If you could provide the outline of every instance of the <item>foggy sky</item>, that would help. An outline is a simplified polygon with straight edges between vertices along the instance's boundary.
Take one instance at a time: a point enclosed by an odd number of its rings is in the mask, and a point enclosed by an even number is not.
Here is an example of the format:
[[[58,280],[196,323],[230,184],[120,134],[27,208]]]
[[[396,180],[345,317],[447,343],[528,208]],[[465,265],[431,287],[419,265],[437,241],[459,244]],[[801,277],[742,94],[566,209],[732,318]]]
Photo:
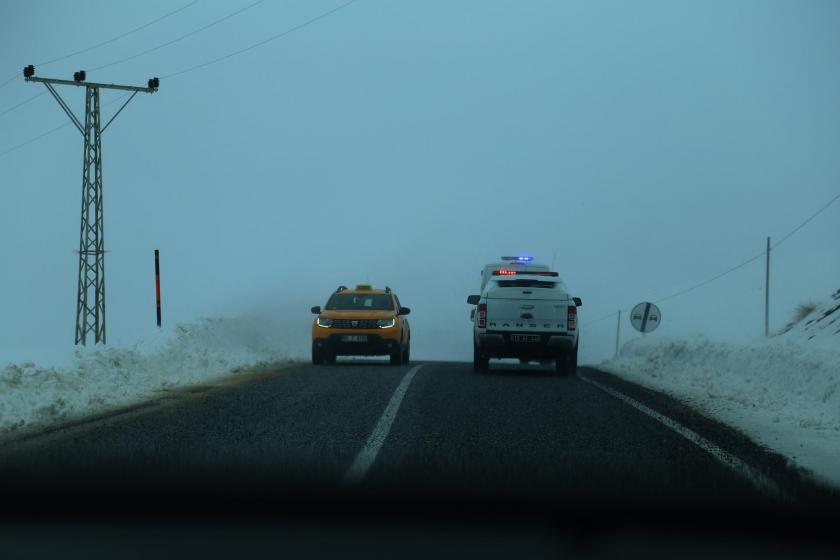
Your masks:
[[[269,1],[179,43],[88,75],[88,80],[142,85],[151,76],[162,76],[159,93],[138,95],[102,137],[109,344],[125,346],[154,331],[153,249],[161,249],[165,324],[260,310],[282,314],[308,332],[310,306],[322,304],[338,284],[390,285],[412,312],[414,358],[468,359],[472,353],[466,296],[478,292],[481,267],[507,253],[526,252],[557,268],[574,294],[583,298],[581,361],[596,362],[613,353],[615,318],[587,324],[620,308],[664,296],[716,275],[763,250],[766,235],[778,240],[840,191],[840,4],[834,1],[570,2],[548,1],[359,1],[333,15],[250,52],[167,80],[166,76],[249,45],[342,4],[340,0]],[[51,349],[73,347],[83,139],[70,126],[0,157],[3,320],[0,324],[0,360],[37,358]],[[99,43],[185,4],[158,0],[143,2],[1,0],[0,5],[0,83],[24,67]],[[763,258],[712,284],[662,304],[663,324],[653,336],[688,336],[701,333],[718,340],[748,341],[763,333],[764,263]],[[822,299],[840,287],[840,202],[779,247],[772,260],[771,328],[782,328],[799,302]],[[185,34],[250,3],[205,0],[164,21],[99,49],[36,69],[40,76],[70,79],[74,71],[107,64]],[[47,94],[0,118],[0,153],[67,121],[56,102]],[[20,78],[0,91],[0,112],[45,89]],[[59,89],[78,115],[83,113],[83,89]],[[118,95],[103,91],[103,103]]]

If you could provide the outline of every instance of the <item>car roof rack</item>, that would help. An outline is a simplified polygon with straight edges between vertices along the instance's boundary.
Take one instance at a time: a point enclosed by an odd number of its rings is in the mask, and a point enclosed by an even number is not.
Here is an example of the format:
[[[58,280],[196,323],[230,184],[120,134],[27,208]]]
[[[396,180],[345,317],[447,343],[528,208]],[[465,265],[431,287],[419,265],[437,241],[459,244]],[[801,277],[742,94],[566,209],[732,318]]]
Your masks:
[[[341,292],[348,289],[346,286],[342,285],[341,285],[337,288],[336,292]]]
[[[387,286],[385,288],[385,293],[391,293],[391,288]]]

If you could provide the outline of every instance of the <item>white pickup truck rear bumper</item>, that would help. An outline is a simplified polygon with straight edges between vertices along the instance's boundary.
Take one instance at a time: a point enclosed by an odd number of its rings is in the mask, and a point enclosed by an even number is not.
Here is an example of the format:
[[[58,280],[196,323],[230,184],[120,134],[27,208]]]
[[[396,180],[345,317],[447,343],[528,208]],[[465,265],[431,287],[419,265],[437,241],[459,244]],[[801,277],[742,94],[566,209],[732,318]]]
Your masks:
[[[520,333],[512,333],[488,332],[477,334],[477,343],[482,352],[488,356],[497,358],[506,357],[557,357],[573,350],[576,339],[575,335],[571,334],[539,333],[521,333],[530,335],[541,334],[541,340],[532,342],[514,342],[511,337]]]

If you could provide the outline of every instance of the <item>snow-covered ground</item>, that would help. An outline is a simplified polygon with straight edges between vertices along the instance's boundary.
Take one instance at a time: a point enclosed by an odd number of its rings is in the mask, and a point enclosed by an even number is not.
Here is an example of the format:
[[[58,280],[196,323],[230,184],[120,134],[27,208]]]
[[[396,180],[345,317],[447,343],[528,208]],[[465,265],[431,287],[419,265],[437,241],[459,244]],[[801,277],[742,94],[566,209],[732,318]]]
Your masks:
[[[227,375],[238,368],[303,359],[302,350],[307,348],[308,319],[301,325],[266,315],[254,314],[235,318],[206,319],[190,324],[180,324],[127,348],[104,346],[77,349],[64,365],[43,366],[30,362],[11,363],[0,367],[0,438],[23,428],[35,428],[65,421],[153,396],[162,390],[204,382]]]
[[[629,342],[622,349],[618,358],[604,362],[599,367],[629,380],[672,395],[707,414],[739,429],[760,443],[785,455],[796,464],[813,472],[818,478],[840,486],[840,289],[797,323],[775,336],[745,345],[725,344],[698,337],[690,340],[663,339],[652,335]]]

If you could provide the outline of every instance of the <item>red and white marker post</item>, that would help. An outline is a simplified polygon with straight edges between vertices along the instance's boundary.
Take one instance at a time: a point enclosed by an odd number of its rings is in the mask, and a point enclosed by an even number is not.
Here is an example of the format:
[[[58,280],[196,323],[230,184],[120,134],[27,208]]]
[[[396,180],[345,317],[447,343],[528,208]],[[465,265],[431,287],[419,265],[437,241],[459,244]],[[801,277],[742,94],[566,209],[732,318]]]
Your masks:
[[[160,282],[160,273],[159,250],[156,249],[154,252],[155,258],[155,271],[156,293],[156,303],[157,325],[159,327],[161,327],[161,305]]]

